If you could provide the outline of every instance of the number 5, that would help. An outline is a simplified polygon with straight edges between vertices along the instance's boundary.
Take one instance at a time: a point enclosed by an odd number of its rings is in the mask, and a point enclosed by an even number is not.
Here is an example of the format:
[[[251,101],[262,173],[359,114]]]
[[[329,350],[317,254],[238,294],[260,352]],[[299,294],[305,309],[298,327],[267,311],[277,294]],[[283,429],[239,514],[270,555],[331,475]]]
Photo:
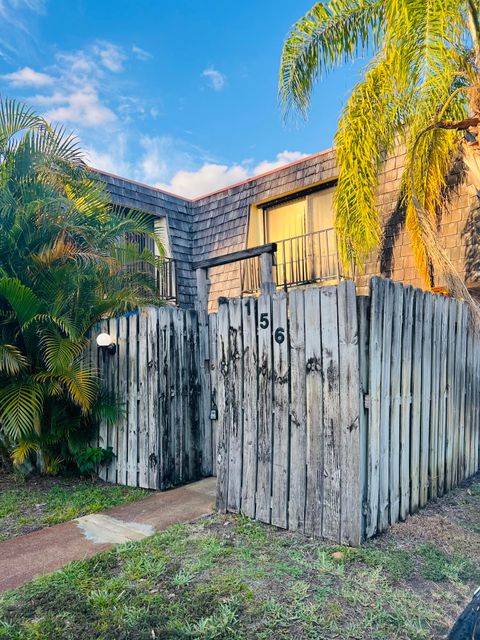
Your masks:
[[[260,317],[260,321],[259,324],[262,329],[264,329],[268,328],[269,324],[269,322],[268,313],[261,313]]]

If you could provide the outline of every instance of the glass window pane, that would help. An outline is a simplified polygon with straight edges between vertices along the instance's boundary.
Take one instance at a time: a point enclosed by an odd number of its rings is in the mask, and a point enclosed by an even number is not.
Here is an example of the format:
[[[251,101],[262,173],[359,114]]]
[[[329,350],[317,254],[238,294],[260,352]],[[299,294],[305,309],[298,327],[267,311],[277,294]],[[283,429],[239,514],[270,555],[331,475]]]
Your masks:
[[[309,202],[310,220],[311,230],[313,234],[313,255],[311,260],[315,265],[315,274],[317,279],[323,280],[335,277],[337,273],[337,248],[334,229],[333,196],[335,187],[331,187],[317,192],[308,196]]]
[[[280,283],[287,283],[298,282],[305,279],[303,273],[305,266],[305,244],[303,239],[295,239],[306,234],[306,199],[302,198],[274,207],[265,210],[267,242],[277,242],[277,270]]]
[[[308,196],[310,201],[311,223],[311,231],[318,231],[326,229],[333,228],[334,224],[333,213],[333,196],[335,187],[324,189]]]

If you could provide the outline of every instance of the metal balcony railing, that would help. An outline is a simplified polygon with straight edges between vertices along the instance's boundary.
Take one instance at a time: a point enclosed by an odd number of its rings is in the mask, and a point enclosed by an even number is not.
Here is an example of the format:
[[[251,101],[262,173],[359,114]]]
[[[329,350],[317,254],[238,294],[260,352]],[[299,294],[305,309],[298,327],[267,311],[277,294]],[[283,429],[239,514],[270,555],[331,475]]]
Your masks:
[[[275,257],[274,275],[277,288],[286,290],[292,287],[331,281],[337,281],[339,277],[339,268],[337,246],[334,228],[327,229],[275,242],[277,246]],[[242,294],[252,294],[258,292],[261,284],[259,257],[254,257],[243,261],[241,268],[241,280]]]
[[[171,302],[176,302],[177,298],[177,286],[176,267],[175,260],[171,258],[164,258],[159,269],[157,269],[156,278],[157,276],[157,283],[161,298],[166,301]]]
[[[174,259],[165,257],[163,258],[159,268],[155,268],[152,264],[142,261],[128,267],[129,269],[142,271],[155,278],[161,299],[168,302],[176,302],[177,298],[177,282],[176,265]],[[146,249],[153,254],[155,253],[155,244],[152,238],[144,234],[136,234],[128,233],[127,240],[137,246],[139,251]]]

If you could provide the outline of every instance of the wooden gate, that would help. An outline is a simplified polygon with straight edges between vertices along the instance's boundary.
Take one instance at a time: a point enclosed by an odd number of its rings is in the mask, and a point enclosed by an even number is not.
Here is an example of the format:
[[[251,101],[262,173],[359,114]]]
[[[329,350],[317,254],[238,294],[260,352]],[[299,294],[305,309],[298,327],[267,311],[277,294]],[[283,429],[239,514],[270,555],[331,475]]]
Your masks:
[[[251,298],[224,301],[211,319],[212,388],[218,407],[217,506],[224,511],[239,512],[267,523],[354,545],[413,513],[479,470],[480,394],[480,336],[470,324],[468,304],[374,277],[369,296],[356,296],[353,282],[343,282],[336,287],[313,288]]]
[[[200,368],[199,330],[197,312],[166,306],[103,321],[95,328],[94,337],[99,332],[108,332],[116,344],[116,351],[113,355],[98,349],[93,338],[90,354],[92,364],[98,367],[106,389],[114,392],[123,409],[123,415],[116,426],[101,424],[99,435],[100,446],[113,448],[115,458],[107,468],[100,469],[101,477],[112,483],[156,489],[163,489],[211,475],[212,469],[211,437],[209,437],[210,423],[203,420]]]
[[[264,522],[349,544],[359,544],[361,537],[361,493],[359,407],[360,403],[358,336],[355,285],[351,282],[343,282],[337,287],[327,287],[276,293],[253,298],[222,301],[216,315],[210,315],[213,370],[212,387],[218,408],[218,442],[217,449],[218,509],[239,512]]]

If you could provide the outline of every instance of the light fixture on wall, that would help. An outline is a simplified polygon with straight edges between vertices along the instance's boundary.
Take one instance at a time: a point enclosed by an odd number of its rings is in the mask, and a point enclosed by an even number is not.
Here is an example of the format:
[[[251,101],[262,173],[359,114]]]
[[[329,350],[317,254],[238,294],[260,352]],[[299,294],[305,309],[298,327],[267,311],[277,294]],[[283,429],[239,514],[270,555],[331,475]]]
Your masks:
[[[107,333],[101,333],[97,335],[96,340],[97,345],[103,352],[107,351],[111,354],[114,354],[116,350],[116,345],[113,340],[111,336]]]

